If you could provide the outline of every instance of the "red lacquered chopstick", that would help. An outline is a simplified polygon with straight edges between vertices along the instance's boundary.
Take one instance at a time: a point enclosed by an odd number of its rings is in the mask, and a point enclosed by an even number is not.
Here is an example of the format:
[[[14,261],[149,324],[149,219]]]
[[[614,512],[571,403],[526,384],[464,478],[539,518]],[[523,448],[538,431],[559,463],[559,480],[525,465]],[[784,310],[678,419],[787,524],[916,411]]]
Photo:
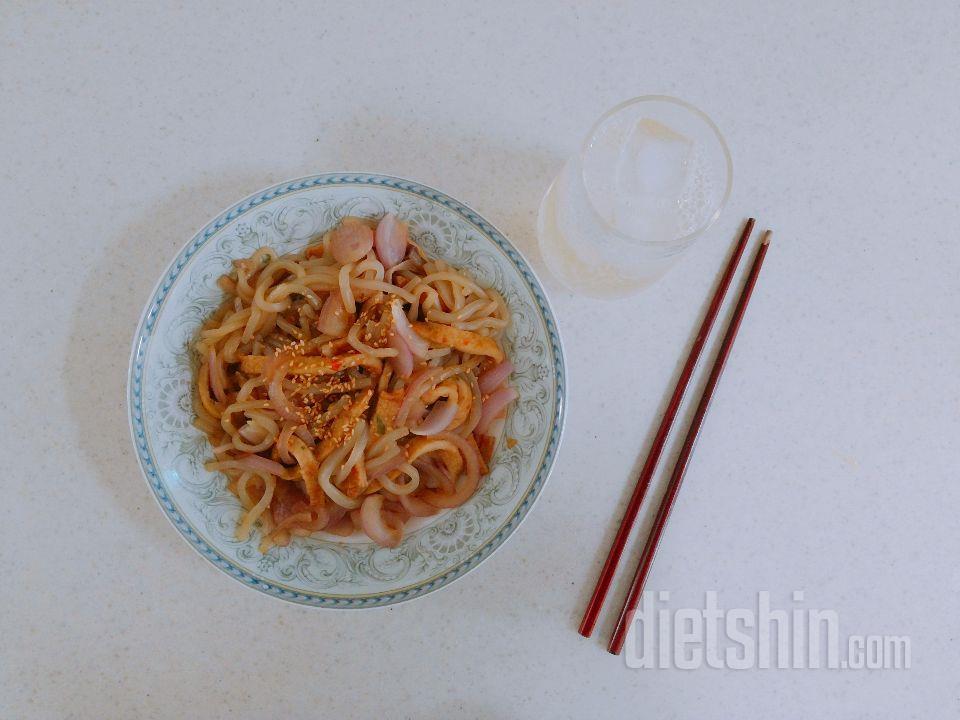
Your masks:
[[[579,633],[588,638],[592,633],[629,535],[635,521],[685,392],[735,271],[755,223],[755,219],[749,218],[728,261],[686,360],[643,466],[598,580],[579,627]]]
[[[671,511],[675,502],[699,432],[713,395],[735,339],[757,280],[769,244],[771,232],[767,230],[763,235],[748,276],[738,300],[689,428],[656,516],[654,524],[644,548],[626,600],[620,614],[615,631],[608,646],[608,651],[613,654],[620,654],[660,540]]]

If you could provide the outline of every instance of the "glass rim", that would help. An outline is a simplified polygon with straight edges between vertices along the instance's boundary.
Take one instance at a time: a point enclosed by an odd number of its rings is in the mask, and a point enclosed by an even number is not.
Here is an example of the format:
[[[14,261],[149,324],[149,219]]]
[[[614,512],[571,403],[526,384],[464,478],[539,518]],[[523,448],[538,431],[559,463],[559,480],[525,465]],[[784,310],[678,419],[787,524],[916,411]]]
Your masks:
[[[642,95],[625,100],[605,112],[594,122],[581,144],[578,154],[580,163],[579,174],[589,206],[595,217],[607,232],[631,243],[660,247],[666,246],[683,247],[691,243],[718,219],[731,194],[733,181],[733,167],[732,158],[725,139],[717,126],[707,114],[692,104],[674,96],[664,95]],[[584,156],[590,143],[603,123],[619,112],[631,106],[650,102],[663,102],[676,105],[699,117],[713,132],[723,152],[726,163],[726,187],[723,195],[713,212],[703,223],[688,234],[666,241],[645,240],[625,233],[607,221],[598,211],[588,190],[584,174]]]

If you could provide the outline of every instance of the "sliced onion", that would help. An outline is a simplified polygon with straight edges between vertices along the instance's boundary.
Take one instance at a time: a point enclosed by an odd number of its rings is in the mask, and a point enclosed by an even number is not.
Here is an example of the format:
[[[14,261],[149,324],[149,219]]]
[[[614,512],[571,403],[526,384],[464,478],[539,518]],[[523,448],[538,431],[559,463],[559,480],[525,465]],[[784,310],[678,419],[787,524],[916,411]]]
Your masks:
[[[341,467],[336,474],[336,482],[341,483],[356,466],[363,479],[366,474],[363,462],[364,453],[369,437],[369,431],[367,423],[360,423],[354,433],[355,438],[351,452]]]
[[[425,502],[438,508],[451,508],[460,506],[473,495],[479,485],[480,471],[479,473],[480,459],[476,449],[462,438],[452,433],[443,433],[437,437],[449,441],[456,446],[465,460],[466,468],[466,473],[457,480],[454,492],[449,494],[430,490],[423,492],[420,497]]]
[[[233,461],[238,465],[255,472],[264,472],[282,477],[286,475],[286,469],[281,464],[258,455],[250,454]]]
[[[347,509],[354,509],[360,507],[360,501],[346,495],[332,484],[331,477],[334,470],[346,457],[352,449],[353,443],[340,446],[326,458],[320,466],[317,478],[317,482],[329,498],[336,504]]]
[[[360,514],[361,510],[359,506],[358,507],[350,511],[349,516],[353,525],[355,530],[361,530],[361,525]]]
[[[341,225],[331,233],[330,242],[331,253],[336,261],[342,265],[358,261],[365,256],[372,249],[374,241],[373,231],[364,223],[354,218],[345,218]]]
[[[378,224],[375,236],[375,251],[384,268],[389,269],[398,264],[404,259],[409,241],[407,228],[406,224],[398,220],[394,213],[387,213]]]
[[[394,496],[386,491],[382,493],[386,499],[383,513],[389,525],[397,524],[401,526],[407,522],[411,516],[399,502],[399,496]]]
[[[317,327],[320,332],[329,335],[340,337],[344,335],[348,328],[348,320],[347,313],[343,305],[340,294],[336,292],[331,292],[327,297],[324,302],[317,320]]]
[[[483,407],[480,419],[475,429],[478,434],[484,434],[489,426],[510,403],[517,398],[517,393],[512,387],[503,387],[493,393],[483,401]]]
[[[325,507],[320,507],[316,508],[312,508],[310,512],[316,515],[316,517],[312,519],[308,526],[310,530],[319,530],[329,524],[330,516],[329,510]]]
[[[398,354],[390,359],[395,372],[401,377],[405,379],[409,378],[412,372],[414,363],[414,359],[409,347],[406,342],[400,334],[394,332],[390,334],[388,342],[389,346],[397,350]]]
[[[379,477],[399,468],[406,463],[406,456],[398,446],[397,451],[389,456],[382,459],[378,458],[376,462],[367,463],[367,473],[370,480],[378,479]]]
[[[513,364],[508,360],[504,360],[482,374],[478,380],[479,387],[482,393],[487,394],[491,393],[501,385],[514,370]]]
[[[399,468],[401,472],[409,477],[409,481],[403,485],[399,485],[392,480],[387,473],[380,478],[381,484],[385,490],[399,497],[413,493],[419,487],[420,477],[418,470],[408,463],[403,463]]]
[[[215,349],[211,347],[208,354],[208,363],[210,384],[215,396],[219,402],[224,402],[226,398],[224,387],[223,367],[218,361],[218,357]]]
[[[410,495],[400,495],[399,500],[401,504],[411,516],[418,517],[427,517],[436,514],[439,509],[417,497]]]
[[[416,427],[410,428],[413,434],[424,436],[433,435],[446,430],[456,415],[458,410],[458,406],[457,402],[448,400],[443,400],[436,403],[428,414],[420,424]]]
[[[275,537],[278,532],[286,529],[290,529],[294,526],[301,526],[305,524],[310,525],[313,521],[313,513],[308,510],[293,514],[277,514],[277,502],[274,498],[271,503],[271,507],[274,513],[274,521],[275,525],[270,535]],[[322,518],[325,523],[327,515],[324,510]],[[324,509],[320,508],[321,512]]]
[[[315,530],[322,530],[333,534],[349,536],[353,531],[352,523],[346,515],[346,509],[336,504],[328,504],[323,508],[326,513],[326,521],[322,526],[315,522],[311,527]],[[341,524],[345,524],[347,529],[346,533],[337,532],[340,528]]]
[[[461,373],[468,369],[464,364],[444,367],[424,367],[411,378],[407,385],[407,390],[396,416],[395,423],[399,425],[406,424],[409,414],[424,392],[447,379]]]
[[[412,442],[406,448],[410,462],[412,462],[424,456],[438,451],[445,450],[456,453],[458,446],[444,439],[447,434],[441,436],[437,436],[427,439],[423,442]]]
[[[299,417],[293,409],[282,388],[282,384],[285,378],[290,365],[290,359],[282,359],[278,358],[271,361],[272,368],[265,370],[265,375],[269,376],[268,396],[273,409],[285,419],[299,422]]]
[[[273,519],[278,526],[286,527],[297,521],[286,522],[291,518],[307,513],[307,521],[311,520],[309,501],[306,495],[299,489],[295,483],[280,483],[275,489],[274,496],[270,506]]]
[[[456,428],[456,432],[462,437],[466,437],[471,434],[477,425],[482,414],[482,396],[477,379],[471,372],[464,373],[471,388],[471,409],[467,418],[460,426]]]
[[[329,517],[328,521],[328,525],[332,525],[343,518],[347,515],[347,510],[339,505],[331,504],[328,508],[328,513]]]
[[[260,427],[265,430],[268,436],[275,438],[280,433],[280,428],[276,421],[268,415],[260,411],[252,408],[246,412],[250,423]]]
[[[391,304],[391,310],[394,323],[394,330],[403,338],[412,354],[419,359],[426,359],[427,353],[429,349],[427,342],[414,331],[402,309],[399,301],[396,301]]]
[[[427,407],[419,398],[413,401],[407,417],[408,424],[412,426],[418,426],[423,420],[427,414]]]
[[[398,425],[405,425],[406,421],[415,401],[419,400],[420,395],[429,387],[436,377],[440,375],[441,371],[439,368],[427,367],[421,370],[412,377],[408,383],[406,392],[396,415],[394,422]]]
[[[267,435],[267,431],[261,426],[257,424],[248,422],[239,429],[239,433],[244,439],[250,443],[257,444],[262,442]]]
[[[380,546],[393,548],[399,545],[403,535],[401,523],[395,522],[388,524],[388,520],[383,511],[384,496],[377,494],[371,494],[364,499],[360,512],[360,519],[361,527],[371,540]]]
[[[439,489],[443,492],[448,493],[453,492],[454,486],[454,481],[450,478],[448,469],[444,463],[438,462],[430,457],[425,457],[417,460],[415,464],[425,481],[424,485],[431,489]]]
[[[294,431],[294,434],[310,447],[313,447],[315,443],[312,435],[305,425],[298,425]]]
[[[266,511],[270,504],[275,489],[276,483],[275,479],[268,475],[261,475],[265,486],[264,493],[258,502],[244,515],[242,520],[237,527],[235,535],[236,539],[243,541],[249,538],[253,523]]]
[[[369,448],[370,463],[377,462],[388,454],[391,455],[401,449],[397,445],[397,441],[409,434],[409,430],[403,426],[390,431],[378,438]]]
[[[276,441],[276,445],[280,459],[287,464],[292,464],[294,461],[289,452],[288,442],[297,428],[292,422],[286,422]]]
[[[334,521],[330,521],[327,526],[323,528],[324,531],[342,537],[350,537],[354,532],[354,526],[350,516],[344,515]]]

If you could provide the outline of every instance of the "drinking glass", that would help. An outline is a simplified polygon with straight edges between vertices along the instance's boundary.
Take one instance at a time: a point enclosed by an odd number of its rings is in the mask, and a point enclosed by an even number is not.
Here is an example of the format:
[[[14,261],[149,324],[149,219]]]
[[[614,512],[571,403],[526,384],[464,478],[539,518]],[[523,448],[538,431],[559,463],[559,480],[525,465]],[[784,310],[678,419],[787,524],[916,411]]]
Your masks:
[[[631,294],[659,279],[718,217],[729,196],[732,183],[732,159],[720,131],[707,115],[687,102],[668,96],[642,96],[623,102],[600,117],[588,133],[578,153],[571,157],[542,199],[538,220],[538,237],[541,253],[549,270],[569,289],[591,296],[613,298]]]

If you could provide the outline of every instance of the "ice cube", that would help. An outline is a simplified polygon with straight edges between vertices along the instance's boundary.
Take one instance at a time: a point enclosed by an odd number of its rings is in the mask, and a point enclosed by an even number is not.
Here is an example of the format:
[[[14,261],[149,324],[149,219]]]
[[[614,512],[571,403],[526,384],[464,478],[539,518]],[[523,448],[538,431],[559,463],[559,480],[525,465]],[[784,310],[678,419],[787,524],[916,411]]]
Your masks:
[[[616,172],[618,193],[624,197],[637,198],[647,195],[667,200],[678,200],[685,184],[693,142],[686,137],[656,120],[645,118],[637,122],[621,147]]]
[[[692,162],[694,148],[692,140],[651,118],[624,117],[612,118],[597,129],[583,158],[583,178],[587,193],[596,211],[605,221],[632,237],[656,241],[670,239],[679,231],[679,201],[683,194]]]
[[[613,176],[614,191],[611,197],[611,212],[613,224],[623,231],[635,237],[651,239],[666,239],[674,236],[678,222],[678,205],[686,181],[693,144],[689,139],[657,121],[645,118],[637,122],[624,135],[618,150]]]

